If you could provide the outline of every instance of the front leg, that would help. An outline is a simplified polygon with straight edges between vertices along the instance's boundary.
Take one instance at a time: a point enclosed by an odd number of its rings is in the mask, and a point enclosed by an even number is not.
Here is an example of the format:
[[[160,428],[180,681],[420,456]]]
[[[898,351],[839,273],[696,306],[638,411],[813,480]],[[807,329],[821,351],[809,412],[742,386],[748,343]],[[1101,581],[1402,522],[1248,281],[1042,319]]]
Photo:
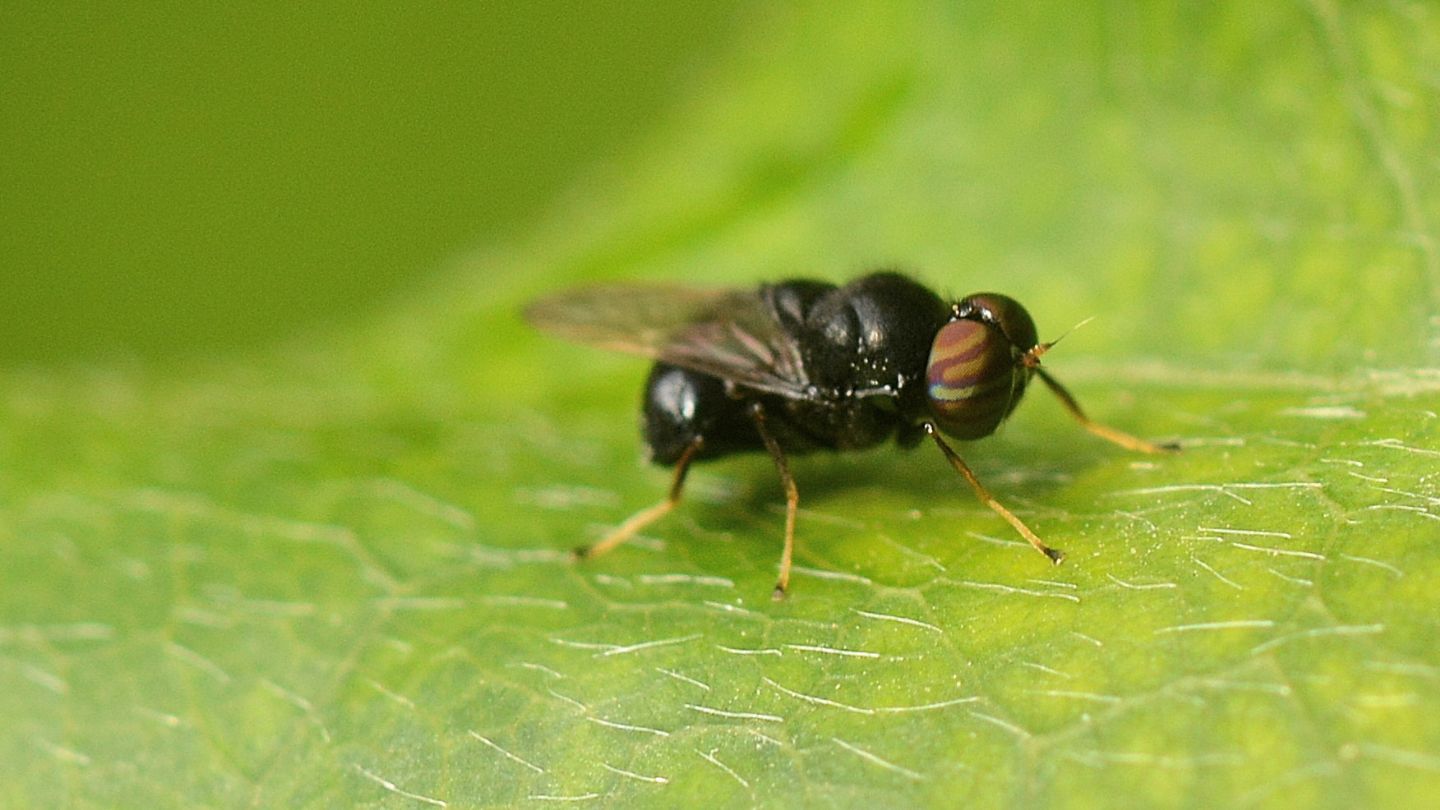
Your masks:
[[[1181,449],[1178,443],[1157,444],[1093,421],[1085,414],[1072,394],[1053,377],[1042,368],[1036,366],[1033,370],[1061,402],[1062,406],[1080,423],[1082,427],[1093,434],[1124,448],[1139,452],[1154,454],[1176,452]]]
[[[962,475],[974,490],[980,501],[1002,517],[1036,549],[1057,565],[1064,560],[1064,553],[1047,545],[1022,521],[1004,506],[983,486],[969,466],[963,460],[942,438],[939,431],[933,424],[927,422],[922,425],[923,431],[932,437],[936,444],[956,471]]]

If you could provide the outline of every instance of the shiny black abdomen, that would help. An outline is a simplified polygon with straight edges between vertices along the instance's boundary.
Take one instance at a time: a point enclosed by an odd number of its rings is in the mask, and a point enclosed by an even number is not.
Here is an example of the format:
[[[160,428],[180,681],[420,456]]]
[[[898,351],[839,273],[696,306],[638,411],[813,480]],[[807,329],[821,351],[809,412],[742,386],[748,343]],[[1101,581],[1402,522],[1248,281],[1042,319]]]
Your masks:
[[[673,465],[696,436],[705,439],[699,459],[764,448],[750,411],[756,402],[764,409],[768,427],[786,453],[801,453],[820,449],[845,450],[870,447],[896,436],[907,447],[919,438],[917,423],[925,417],[925,374],[932,340],[949,315],[948,307],[933,292],[896,273],[876,273],[839,287],[821,282],[793,280],[761,289],[783,330],[799,347],[812,388],[811,395],[791,398],[731,388],[720,378],[659,362],[651,371],[644,394],[642,428],[651,459],[660,464]]]
[[[711,457],[764,447],[748,410],[750,402],[729,395],[720,379],[663,362],[655,364],[646,383],[642,413],[642,430],[649,457],[656,464],[673,465],[696,437],[704,437],[704,446],[699,458]]]

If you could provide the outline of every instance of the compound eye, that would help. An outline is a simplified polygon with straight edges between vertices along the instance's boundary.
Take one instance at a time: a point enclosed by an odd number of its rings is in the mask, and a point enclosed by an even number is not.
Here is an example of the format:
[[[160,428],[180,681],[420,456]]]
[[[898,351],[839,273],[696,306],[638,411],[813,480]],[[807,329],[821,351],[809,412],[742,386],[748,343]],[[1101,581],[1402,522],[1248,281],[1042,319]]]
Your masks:
[[[937,424],[945,433],[960,439],[977,439],[991,434],[1018,403],[1026,381],[1023,372],[1017,367],[1010,340],[996,327],[977,320],[956,319],[943,326],[934,338],[927,368],[927,391],[931,412]]]
[[[1015,348],[1017,355],[1030,349],[1038,343],[1037,331],[1033,321],[1027,310],[1015,299],[996,293],[981,293],[967,297],[961,304],[984,319],[997,325]]]

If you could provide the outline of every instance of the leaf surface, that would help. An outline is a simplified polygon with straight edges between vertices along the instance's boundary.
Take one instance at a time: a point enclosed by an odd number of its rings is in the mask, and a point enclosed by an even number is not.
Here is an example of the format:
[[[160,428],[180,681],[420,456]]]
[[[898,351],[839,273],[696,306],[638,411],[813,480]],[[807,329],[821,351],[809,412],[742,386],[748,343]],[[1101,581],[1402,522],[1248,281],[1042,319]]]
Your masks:
[[[0,783],[0,804],[22,805],[503,806],[560,801],[631,806],[944,804],[1406,806],[1440,789],[1440,531],[1436,83],[1440,22],[1424,5],[1315,3],[1145,9],[1114,3],[1028,11],[1006,4],[878,4],[849,13],[773,11],[620,172],[599,170],[527,238],[477,254],[454,277],[382,320],[176,378],[125,369],[7,375],[0,391],[0,759],[25,766]],[[630,546],[578,567],[564,553],[662,495],[668,476],[639,462],[634,411],[644,364],[545,339],[519,321],[525,302],[577,282],[648,278],[742,286],[786,276],[843,277],[895,263],[953,295],[997,288],[1025,302],[1047,336],[1098,315],[1045,360],[1097,418],[1138,434],[1184,441],[1179,456],[1137,457],[1095,441],[1038,389],[997,438],[961,448],[984,482],[1069,559],[1052,568],[970,495],[931,448],[794,460],[802,501],[793,596],[770,602],[784,510],[768,459],[731,458],[696,468],[685,505]]]

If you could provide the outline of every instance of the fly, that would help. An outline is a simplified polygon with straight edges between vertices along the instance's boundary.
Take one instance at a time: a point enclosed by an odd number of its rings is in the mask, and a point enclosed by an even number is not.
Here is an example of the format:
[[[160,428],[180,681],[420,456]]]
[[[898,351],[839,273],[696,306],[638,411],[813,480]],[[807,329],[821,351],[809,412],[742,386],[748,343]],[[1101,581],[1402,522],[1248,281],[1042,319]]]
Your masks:
[[[892,439],[909,449],[929,438],[985,504],[1056,565],[1064,558],[991,494],[943,436],[972,441],[992,434],[1017,406],[1028,385],[1038,377],[1085,430],[1122,447],[1147,454],[1178,450],[1178,444],[1155,444],[1090,420],[1072,395],[1039,362],[1055,341],[1041,343],[1029,313],[1014,298],[982,292],[948,304],[922,285],[898,273],[880,271],[839,286],[821,281],[792,280],[748,290],[706,290],[680,286],[612,285],[573,290],[539,300],[526,309],[526,318],[539,329],[576,342],[654,359],[642,403],[642,435],[650,460],[675,470],[665,499],[636,513],[595,544],[574,549],[576,559],[593,558],[622,544],[678,505],[692,463],[740,452],[766,451],[776,465],[786,497],[784,542],[774,597],[780,599],[788,591],[799,497],[787,456],[820,450],[847,451],[871,447]]]

